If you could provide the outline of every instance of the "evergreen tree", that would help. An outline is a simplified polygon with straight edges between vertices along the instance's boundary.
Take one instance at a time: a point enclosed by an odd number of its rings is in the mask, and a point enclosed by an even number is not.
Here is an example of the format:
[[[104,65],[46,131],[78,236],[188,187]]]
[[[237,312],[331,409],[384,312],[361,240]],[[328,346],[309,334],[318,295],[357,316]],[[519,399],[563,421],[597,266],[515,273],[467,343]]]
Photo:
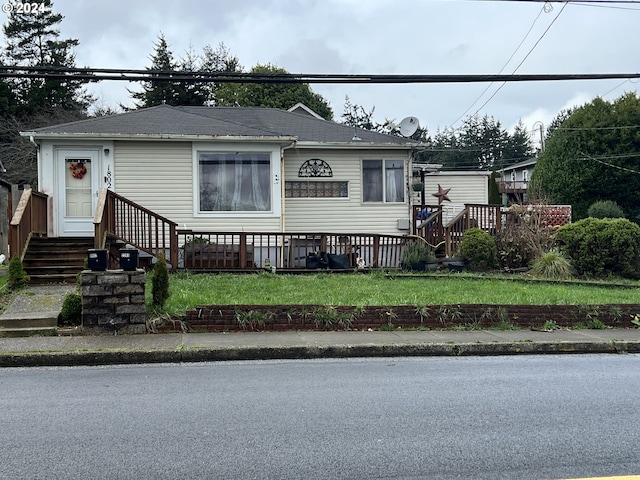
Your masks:
[[[174,97],[175,105],[200,106],[208,104],[211,89],[205,83],[196,81],[183,81],[174,83]],[[200,56],[195,53],[191,44],[184,57],[178,61],[177,70],[184,72],[195,72],[203,70]]]
[[[136,102],[136,108],[152,107],[163,104],[174,105],[179,105],[176,102],[178,96],[176,91],[174,82],[167,80],[149,80],[142,83],[142,92],[130,92],[132,97]],[[146,69],[152,71],[170,72],[176,69],[176,64],[171,51],[164,35],[161,33],[154,45],[155,50],[150,59],[152,65]],[[152,74],[151,77],[156,77],[160,74]]]
[[[530,138],[521,122],[516,125],[513,135],[509,134],[502,126],[500,122],[486,115],[482,117],[475,115],[467,118],[459,130],[447,129],[436,133],[431,151],[424,154],[429,163],[443,164],[443,170],[451,169],[456,170],[472,169],[495,170],[531,157],[533,150]]]
[[[562,112],[552,123],[553,127],[533,172],[530,186],[540,192],[551,202],[558,204],[571,204],[574,220],[585,218],[591,205],[598,200],[610,200],[616,202],[633,221],[640,221],[640,207],[637,200],[640,195],[640,171],[638,164],[640,149],[640,98],[635,92],[625,94],[610,103],[598,97],[583,106]]]
[[[233,55],[225,44],[221,42],[215,50],[210,45],[206,45],[203,50],[201,67],[202,71],[213,73],[238,73],[244,70],[237,57]],[[208,103],[212,105],[227,106],[233,106],[238,105],[238,89],[229,83],[210,83],[208,86]]]
[[[9,21],[2,27],[7,42],[3,52],[4,63],[10,65],[49,67],[66,67],[75,68],[75,56],[72,49],[80,44],[77,39],[60,39],[58,27],[64,17],[58,13],[54,13],[52,0],[42,0],[44,7],[42,11],[26,13],[15,8],[9,15]],[[19,77],[8,81],[14,93],[17,106],[14,113],[20,117],[24,117],[58,108],[65,110],[85,112],[92,99],[82,88],[86,81],[63,79],[34,78]],[[15,6],[16,0],[9,0]]]
[[[341,118],[343,124],[367,130],[393,135],[401,136],[399,126],[395,124],[393,120],[385,119],[384,123],[378,123],[373,120],[373,115],[375,110],[375,106],[368,111],[363,107],[356,104],[352,104],[348,96],[345,96],[345,100],[344,111]],[[427,128],[418,127],[416,131],[410,138],[415,141],[424,142],[430,141]]]
[[[333,112],[327,100],[319,94],[312,91],[308,84],[284,83],[230,83],[224,89],[227,94],[227,99],[216,98],[216,105],[223,106],[252,106],[270,108],[288,109],[299,102],[304,104],[325,119],[329,120],[333,119]],[[284,74],[289,73],[284,69],[268,63],[267,65],[257,65],[251,69],[251,73]]]
[[[86,117],[86,110],[92,99],[84,89],[85,81],[62,79],[18,77],[0,81],[0,156],[7,171],[2,174],[2,178],[10,182],[20,184],[26,183],[35,184],[37,178],[35,149],[27,140],[20,137],[19,132],[52,124],[74,121]],[[3,29],[6,42],[0,53],[0,62],[7,65],[75,68],[73,49],[79,43],[77,39],[60,39],[58,27],[64,17],[53,11],[52,0],[41,0],[42,11],[25,13],[18,13],[18,8],[13,8]],[[14,6],[18,3],[14,0],[8,0]]]

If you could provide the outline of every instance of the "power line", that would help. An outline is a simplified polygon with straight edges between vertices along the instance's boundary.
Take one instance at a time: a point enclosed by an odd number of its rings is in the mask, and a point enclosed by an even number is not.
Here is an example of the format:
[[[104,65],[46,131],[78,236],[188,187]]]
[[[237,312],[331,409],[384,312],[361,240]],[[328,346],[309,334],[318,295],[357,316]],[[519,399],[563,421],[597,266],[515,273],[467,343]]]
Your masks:
[[[570,2],[566,2],[556,16],[551,22],[547,28],[518,65],[516,67],[513,72],[514,73],[518,70],[546,35],[556,21]],[[503,82],[500,86],[481,106],[474,114],[475,115],[487,105],[497,94],[506,84],[508,82]]]
[[[542,13],[547,11],[546,6],[548,5],[545,3],[532,23],[529,29],[519,44],[509,58],[502,67],[498,73],[502,73],[507,66],[511,61],[520,48],[528,37]],[[490,83],[482,92],[473,102],[455,121],[450,124],[450,129],[467,114],[477,103],[491,87],[494,83]]]
[[[401,84],[424,83],[473,83],[496,82],[569,81],[616,79],[640,79],[640,72],[626,73],[548,74],[430,74],[404,75],[378,74],[303,74],[185,71],[143,70],[55,67],[15,66],[0,66],[0,78],[35,78],[77,81],[99,82],[104,80],[125,81],[150,81],[221,83],[304,83],[327,84]]]
[[[623,154],[612,156],[593,157],[582,152],[580,152],[584,157],[578,160],[592,160],[607,166],[618,169],[624,171],[636,174],[640,174],[640,171],[635,170],[624,167],[606,162],[600,159],[602,158],[611,159],[617,158],[640,157],[640,153],[634,154]]]

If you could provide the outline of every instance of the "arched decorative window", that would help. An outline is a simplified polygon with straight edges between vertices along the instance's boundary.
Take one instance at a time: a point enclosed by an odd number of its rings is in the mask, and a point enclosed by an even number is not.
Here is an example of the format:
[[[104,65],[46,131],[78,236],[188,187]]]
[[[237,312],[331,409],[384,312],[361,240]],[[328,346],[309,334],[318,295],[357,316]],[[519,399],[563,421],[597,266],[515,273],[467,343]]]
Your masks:
[[[320,159],[315,158],[305,161],[301,166],[298,173],[298,177],[333,177],[332,170],[328,163]]]

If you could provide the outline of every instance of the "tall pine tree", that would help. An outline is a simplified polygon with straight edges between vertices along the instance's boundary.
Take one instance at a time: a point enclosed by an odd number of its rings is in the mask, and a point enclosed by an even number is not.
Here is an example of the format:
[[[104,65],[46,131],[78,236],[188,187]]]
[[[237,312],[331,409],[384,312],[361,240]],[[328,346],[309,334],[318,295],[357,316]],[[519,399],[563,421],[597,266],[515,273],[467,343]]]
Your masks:
[[[59,25],[63,19],[63,15],[54,12],[52,0],[42,0],[44,7],[42,11],[30,12],[16,8],[9,15],[9,21],[2,27],[7,42],[3,52],[3,62],[8,65],[48,67],[68,67],[75,68],[75,55],[72,49],[80,44],[77,39],[60,39]],[[64,79],[32,78],[19,77],[9,81],[17,104],[15,114],[22,118],[56,109],[71,111],[85,112],[92,99],[84,90],[85,81]],[[15,6],[16,0],[9,0]]]
[[[52,124],[77,120],[85,117],[87,108],[93,99],[83,89],[86,82],[66,79],[36,78],[19,77],[0,81],[0,154],[7,171],[2,173],[2,179],[14,183],[35,183],[37,178],[35,150],[27,140],[20,137],[19,132]],[[18,13],[17,0],[8,0],[14,7],[3,27],[5,45],[0,51],[0,63],[7,65],[49,67],[75,67],[75,57],[72,49],[79,44],[78,39],[60,39],[59,25],[65,17],[53,11],[53,1],[41,0],[43,11]]]
[[[151,79],[142,83],[142,92],[130,92],[135,102],[135,108],[142,108],[165,104],[175,106],[183,105],[196,106],[206,105],[209,101],[210,89],[202,82],[195,80],[168,80],[156,80],[154,77],[171,75],[173,71],[194,72],[201,70],[201,58],[190,47],[183,58],[175,60],[174,55],[169,46],[165,36],[161,33],[154,45],[154,53],[150,56],[151,64],[146,70],[164,72],[151,74]]]

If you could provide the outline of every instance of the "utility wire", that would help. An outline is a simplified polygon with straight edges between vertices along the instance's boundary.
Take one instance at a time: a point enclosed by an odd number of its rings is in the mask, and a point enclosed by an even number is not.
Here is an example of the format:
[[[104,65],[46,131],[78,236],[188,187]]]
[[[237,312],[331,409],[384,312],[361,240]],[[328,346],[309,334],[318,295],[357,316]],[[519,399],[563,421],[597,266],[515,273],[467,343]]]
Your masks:
[[[603,161],[598,158],[588,155],[582,152],[579,152],[585,157],[578,160],[592,160],[607,166],[615,168],[624,171],[636,174],[640,174],[640,171],[638,171],[624,167],[616,165]],[[640,153],[636,154],[622,154],[617,156],[601,157],[599,158],[617,158],[636,157],[640,157]]]
[[[534,20],[529,29],[519,44],[509,58],[502,67],[498,73],[503,73],[504,70],[514,57],[515,55],[528,37],[542,13],[547,11],[546,6],[547,4],[545,3]],[[484,95],[493,85],[493,82],[487,86],[473,102],[455,121],[450,124],[449,128],[453,129],[454,125],[460,121],[479,101]]]
[[[151,81],[221,83],[307,83],[330,84],[400,84],[423,83],[471,83],[496,82],[566,81],[615,79],[640,79],[640,72],[626,73],[550,74],[440,74],[397,75],[385,74],[312,74],[256,73],[188,71],[128,70],[89,68],[48,67],[15,66],[0,66],[0,78],[35,78],[97,82],[104,80],[129,81]]]
[[[551,22],[547,28],[518,65],[516,67],[512,73],[516,74],[515,73],[522,65],[531,54],[548,32],[570,2],[566,2],[556,16]],[[476,111],[473,115],[475,115],[485,107],[497,94],[506,84],[508,82],[503,82],[498,88]]]

